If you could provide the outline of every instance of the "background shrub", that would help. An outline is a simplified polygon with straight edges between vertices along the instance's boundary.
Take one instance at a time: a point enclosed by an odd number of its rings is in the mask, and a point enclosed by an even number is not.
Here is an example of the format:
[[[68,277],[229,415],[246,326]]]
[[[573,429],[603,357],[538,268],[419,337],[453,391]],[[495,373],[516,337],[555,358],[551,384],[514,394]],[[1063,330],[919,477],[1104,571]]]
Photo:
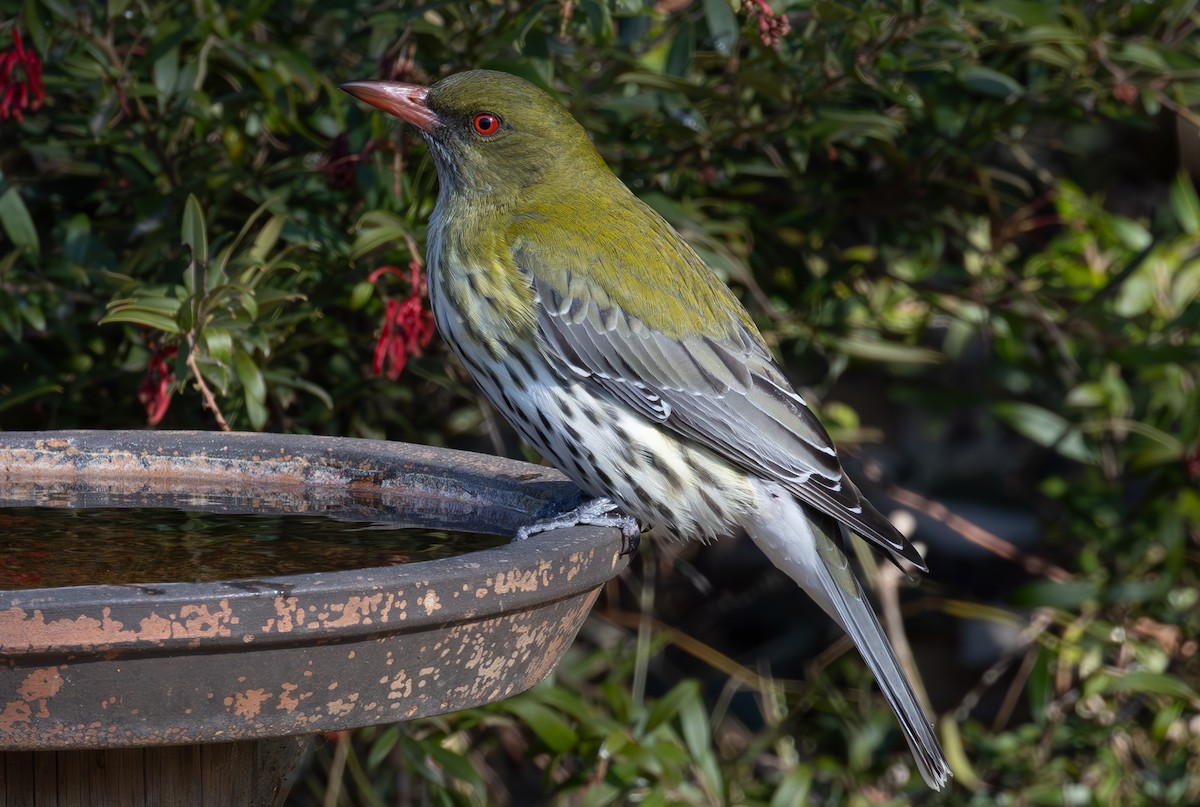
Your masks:
[[[1181,804],[1200,801],[1198,671],[1200,207],[1189,171],[1200,174],[1200,13],[1194,0],[937,3],[918,0],[411,2],[86,3],[0,0],[0,43],[21,36],[0,67],[0,424],[5,429],[166,427],[255,429],[374,437],[518,453],[517,439],[480,401],[441,343],[395,323],[423,291],[415,274],[436,178],[420,140],[335,89],[341,80],[376,77],[425,82],[470,66],[511,70],[553,90],[582,122],[616,172],[688,237],[743,298],[792,376],[818,394],[825,420],[879,500],[914,513],[934,573],[918,595],[905,591],[908,636],[924,673],[958,779],[948,795],[926,794],[870,677],[798,592],[734,541],[706,550],[648,545],[549,684],[496,706],[416,724],[367,730],[327,745],[293,801],[339,803],[718,803]],[[892,609],[895,582],[868,569]]]

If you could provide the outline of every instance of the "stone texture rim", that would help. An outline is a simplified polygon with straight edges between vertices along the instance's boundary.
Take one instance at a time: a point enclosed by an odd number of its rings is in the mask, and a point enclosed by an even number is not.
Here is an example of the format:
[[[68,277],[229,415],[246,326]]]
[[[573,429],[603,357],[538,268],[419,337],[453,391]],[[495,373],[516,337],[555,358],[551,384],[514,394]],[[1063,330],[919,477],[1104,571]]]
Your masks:
[[[332,730],[452,711],[520,692],[544,678],[569,645],[602,585],[626,566],[618,530],[580,527],[545,534],[499,548],[400,566],[221,582],[90,586],[0,592],[0,749],[108,747],[203,742]],[[371,440],[244,433],[238,432],[0,432],[0,505],[24,504],[40,488],[70,480],[73,492],[85,497],[133,487],[171,492],[244,484],[277,491],[283,506],[306,490],[323,504],[351,511],[401,501],[431,507],[450,522],[483,518],[492,532],[507,533],[576,490],[557,470],[483,455]]]

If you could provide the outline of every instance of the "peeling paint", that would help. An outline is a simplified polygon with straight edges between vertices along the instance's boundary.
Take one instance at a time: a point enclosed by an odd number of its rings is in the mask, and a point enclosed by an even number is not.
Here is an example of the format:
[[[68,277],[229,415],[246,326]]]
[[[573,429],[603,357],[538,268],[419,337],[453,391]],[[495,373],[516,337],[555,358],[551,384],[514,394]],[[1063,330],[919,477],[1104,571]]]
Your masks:
[[[387,568],[224,583],[89,587],[33,592],[0,592],[0,750],[178,744],[323,731],[444,713],[520,692],[541,680],[565,652],[605,582],[625,565],[616,529],[577,528],[464,558]],[[31,500],[69,506],[81,495],[147,495],[210,506],[241,490],[255,508],[331,512],[386,506],[401,514],[422,508],[440,518],[491,519],[505,532],[562,495],[566,484],[557,472],[506,460],[398,444],[272,435],[152,432],[60,433],[38,437],[0,432],[0,504]]]
[[[436,591],[431,590],[418,599],[418,605],[423,606],[427,615],[431,615],[442,608]]]
[[[357,694],[345,699],[339,699],[329,702],[326,706],[326,710],[329,715],[336,717],[344,717],[352,712],[355,708],[355,702],[358,698]]]
[[[281,633],[288,633],[304,623],[304,610],[298,607],[298,600],[294,597],[277,596],[274,601],[275,616],[267,620],[262,629],[263,632],[269,632],[273,629]]]
[[[64,682],[58,668],[54,667],[48,667],[31,671],[25,678],[17,690],[17,694],[27,701],[45,700],[54,696],[61,690]]]
[[[332,603],[326,606],[329,613],[340,615],[335,618],[326,618],[322,620],[324,628],[337,628],[362,624],[367,625],[371,624],[370,614],[377,609],[383,598],[383,594],[375,594],[367,597],[359,596],[352,596],[344,603]]]
[[[260,714],[263,704],[273,697],[263,689],[251,689],[244,692],[236,693],[234,697],[225,699],[226,706],[232,705],[235,715],[247,719],[256,717]]]
[[[278,698],[277,708],[292,713],[299,706],[302,698],[310,696],[311,692],[297,698],[293,693],[299,689],[299,685],[294,683],[285,682],[280,685],[282,691]]]
[[[394,676],[389,684],[389,691],[387,695],[388,699],[407,698],[412,695],[413,687],[412,679],[408,677],[406,671],[401,670]]]
[[[32,710],[29,703],[15,700],[6,702],[3,709],[0,713],[0,731],[7,733],[15,729],[21,723],[28,723],[32,717]]]

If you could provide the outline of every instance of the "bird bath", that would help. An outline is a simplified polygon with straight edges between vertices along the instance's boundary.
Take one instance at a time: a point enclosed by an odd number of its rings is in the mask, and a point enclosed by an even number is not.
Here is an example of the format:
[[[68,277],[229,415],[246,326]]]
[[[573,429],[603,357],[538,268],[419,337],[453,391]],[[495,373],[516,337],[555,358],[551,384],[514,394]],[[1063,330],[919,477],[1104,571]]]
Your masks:
[[[577,527],[455,557],[391,566],[202,582],[133,579],[117,584],[0,591],[0,805],[276,804],[286,792],[286,779],[317,733],[445,713],[512,696],[543,680],[570,644],[602,586],[625,567],[619,530]],[[0,433],[0,507],[163,507],[227,513],[318,513],[344,520],[394,523],[509,535],[544,508],[577,493],[572,484],[551,469],[483,455],[380,441],[241,433],[80,431]]]

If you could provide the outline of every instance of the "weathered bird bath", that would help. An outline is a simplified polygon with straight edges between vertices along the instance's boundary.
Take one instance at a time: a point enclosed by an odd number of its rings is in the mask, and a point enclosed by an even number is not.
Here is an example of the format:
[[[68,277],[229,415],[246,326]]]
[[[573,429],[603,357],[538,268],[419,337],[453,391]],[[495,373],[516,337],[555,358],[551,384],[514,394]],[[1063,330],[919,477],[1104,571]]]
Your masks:
[[[0,591],[0,805],[271,805],[282,799],[286,778],[316,733],[440,714],[500,699],[532,687],[547,675],[573,639],[602,586],[625,566],[619,530],[581,527],[555,531],[498,548],[405,565],[194,583],[136,579],[117,584]],[[487,456],[402,444],[339,438],[195,432],[76,432],[0,433],[0,507],[159,507],[245,513],[320,513],[337,518],[509,535],[548,505],[573,495],[573,486],[551,469]]]

